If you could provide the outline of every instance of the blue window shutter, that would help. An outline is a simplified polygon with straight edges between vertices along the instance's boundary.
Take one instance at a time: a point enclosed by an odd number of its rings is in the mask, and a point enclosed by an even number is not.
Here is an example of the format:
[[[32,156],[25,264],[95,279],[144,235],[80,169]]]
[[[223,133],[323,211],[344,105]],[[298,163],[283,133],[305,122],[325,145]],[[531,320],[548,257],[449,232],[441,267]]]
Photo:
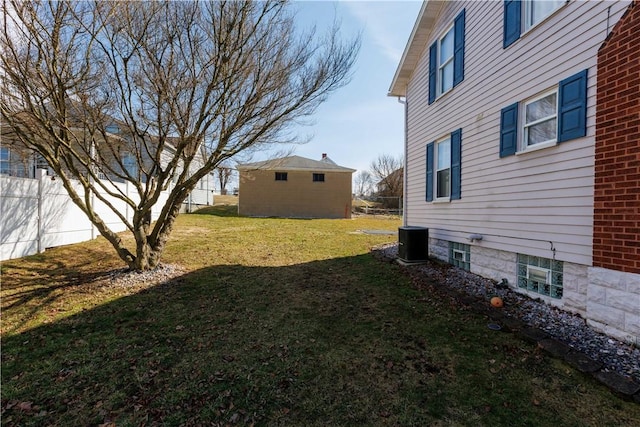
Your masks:
[[[562,80],[559,84],[558,139],[559,142],[586,136],[587,85],[587,69],[582,71],[566,79]]]
[[[504,16],[503,39],[503,48],[506,48],[521,37],[521,0],[504,0]]]
[[[433,201],[433,186],[434,178],[433,180],[434,157],[434,142],[427,144],[426,151],[426,201],[429,202]]]
[[[506,107],[501,110],[500,133],[500,157],[504,157],[514,155],[517,149],[518,113],[518,103]]]
[[[453,83],[454,87],[464,80],[464,59],[465,37],[465,9],[463,9],[455,19],[454,30],[454,57],[453,62],[454,72]]]
[[[436,97],[436,87],[437,63],[437,41],[430,46],[429,53],[429,94],[428,103],[430,104],[434,102]]]
[[[451,191],[450,200],[461,199],[461,147],[462,144],[461,139],[461,129],[458,129],[451,133]]]

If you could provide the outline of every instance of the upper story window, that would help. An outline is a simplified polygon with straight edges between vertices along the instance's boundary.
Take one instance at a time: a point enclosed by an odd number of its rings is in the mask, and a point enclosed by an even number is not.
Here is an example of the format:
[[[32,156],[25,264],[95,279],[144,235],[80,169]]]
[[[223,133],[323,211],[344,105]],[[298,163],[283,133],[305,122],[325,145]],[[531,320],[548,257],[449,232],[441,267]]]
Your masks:
[[[524,26],[523,30],[527,31],[534,26],[543,20],[566,2],[565,0],[523,0],[524,18]]]
[[[441,95],[449,90],[453,87],[453,80],[454,40],[454,28],[452,27],[438,42],[438,78],[437,76],[438,83],[437,96]]]
[[[464,80],[464,58],[465,36],[465,10],[463,9],[455,19],[453,25],[446,30],[437,40],[432,43],[429,50],[429,104],[433,103],[438,97],[446,93]]]
[[[506,48],[520,38],[521,34],[529,30],[552,14],[568,1],[564,0],[504,0],[503,42],[503,48]]]
[[[275,180],[278,181],[287,181],[288,176],[287,172],[275,172]]]
[[[325,180],[325,174],[323,173],[313,173],[313,182],[324,182]]]
[[[557,143],[586,136],[587,88],[587,69],[561,81],[555,89],[531,99],[521,102],[517,102],[502,109],[500,117],[500,158],[512,155],[519,151],[523,151],[548,147]]]

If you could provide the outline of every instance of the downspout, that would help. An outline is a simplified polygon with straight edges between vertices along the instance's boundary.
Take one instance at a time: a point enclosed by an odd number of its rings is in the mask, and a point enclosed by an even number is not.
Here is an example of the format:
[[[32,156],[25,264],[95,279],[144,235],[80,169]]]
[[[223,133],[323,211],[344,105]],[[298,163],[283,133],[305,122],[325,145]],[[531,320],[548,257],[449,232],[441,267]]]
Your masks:
[[[404,105],[404,155],[403,178],[403,191],[402,204],[403,226],[407,226],[407,172],[408,164],[407,160],[408,144],[408,103],[406,97],[403,101],[401,96],[398,96],[397,99],[399,103]]]

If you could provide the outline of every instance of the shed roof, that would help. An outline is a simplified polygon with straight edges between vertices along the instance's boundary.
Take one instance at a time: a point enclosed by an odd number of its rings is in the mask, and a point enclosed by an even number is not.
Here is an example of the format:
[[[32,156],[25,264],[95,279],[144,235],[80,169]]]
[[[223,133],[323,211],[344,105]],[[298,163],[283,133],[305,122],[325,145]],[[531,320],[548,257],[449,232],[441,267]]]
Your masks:
[[[425,0],[421,8],[408,41],[388,92],[388,96],[406,96],[407,86],[429,39],[435,23],[443,5],[447,1],[439,0]]]
[[[256,169],[263,170],[298,171],[332,172],[347,172],[352,173],[357,170],[340,166],[327,157],[319,161],[293,155],[295,156],[291,156],[252,163],[240,164],[236,167],[239,171]]]

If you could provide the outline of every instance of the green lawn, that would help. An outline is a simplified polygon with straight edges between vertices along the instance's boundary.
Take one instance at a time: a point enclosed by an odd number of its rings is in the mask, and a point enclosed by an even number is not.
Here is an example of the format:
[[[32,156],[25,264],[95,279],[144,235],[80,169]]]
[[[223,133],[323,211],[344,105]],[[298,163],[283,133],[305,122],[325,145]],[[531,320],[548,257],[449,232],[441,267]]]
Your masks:
[[[640,405],[620,400],[595,381],[510,334],[488,330],[486,318],[414,288],[399,266],[375,260],[369,253],[372,246],[396,239],[392,236],[362,234],[357,230],[380,229],[396,231],[399,219],[303,220],[237,218],[227,207],[216,207],[180,217],[163,262],[182,266],[186,272],[172,283],[133,289],[111,286],[103,278],[119,265],[103,239],[51,250],[43,254],[2,264],[2,423],[6,425],[131,425],[262,425],[343,426],[347,425],[486,426],[631,426],[640,424]]]

